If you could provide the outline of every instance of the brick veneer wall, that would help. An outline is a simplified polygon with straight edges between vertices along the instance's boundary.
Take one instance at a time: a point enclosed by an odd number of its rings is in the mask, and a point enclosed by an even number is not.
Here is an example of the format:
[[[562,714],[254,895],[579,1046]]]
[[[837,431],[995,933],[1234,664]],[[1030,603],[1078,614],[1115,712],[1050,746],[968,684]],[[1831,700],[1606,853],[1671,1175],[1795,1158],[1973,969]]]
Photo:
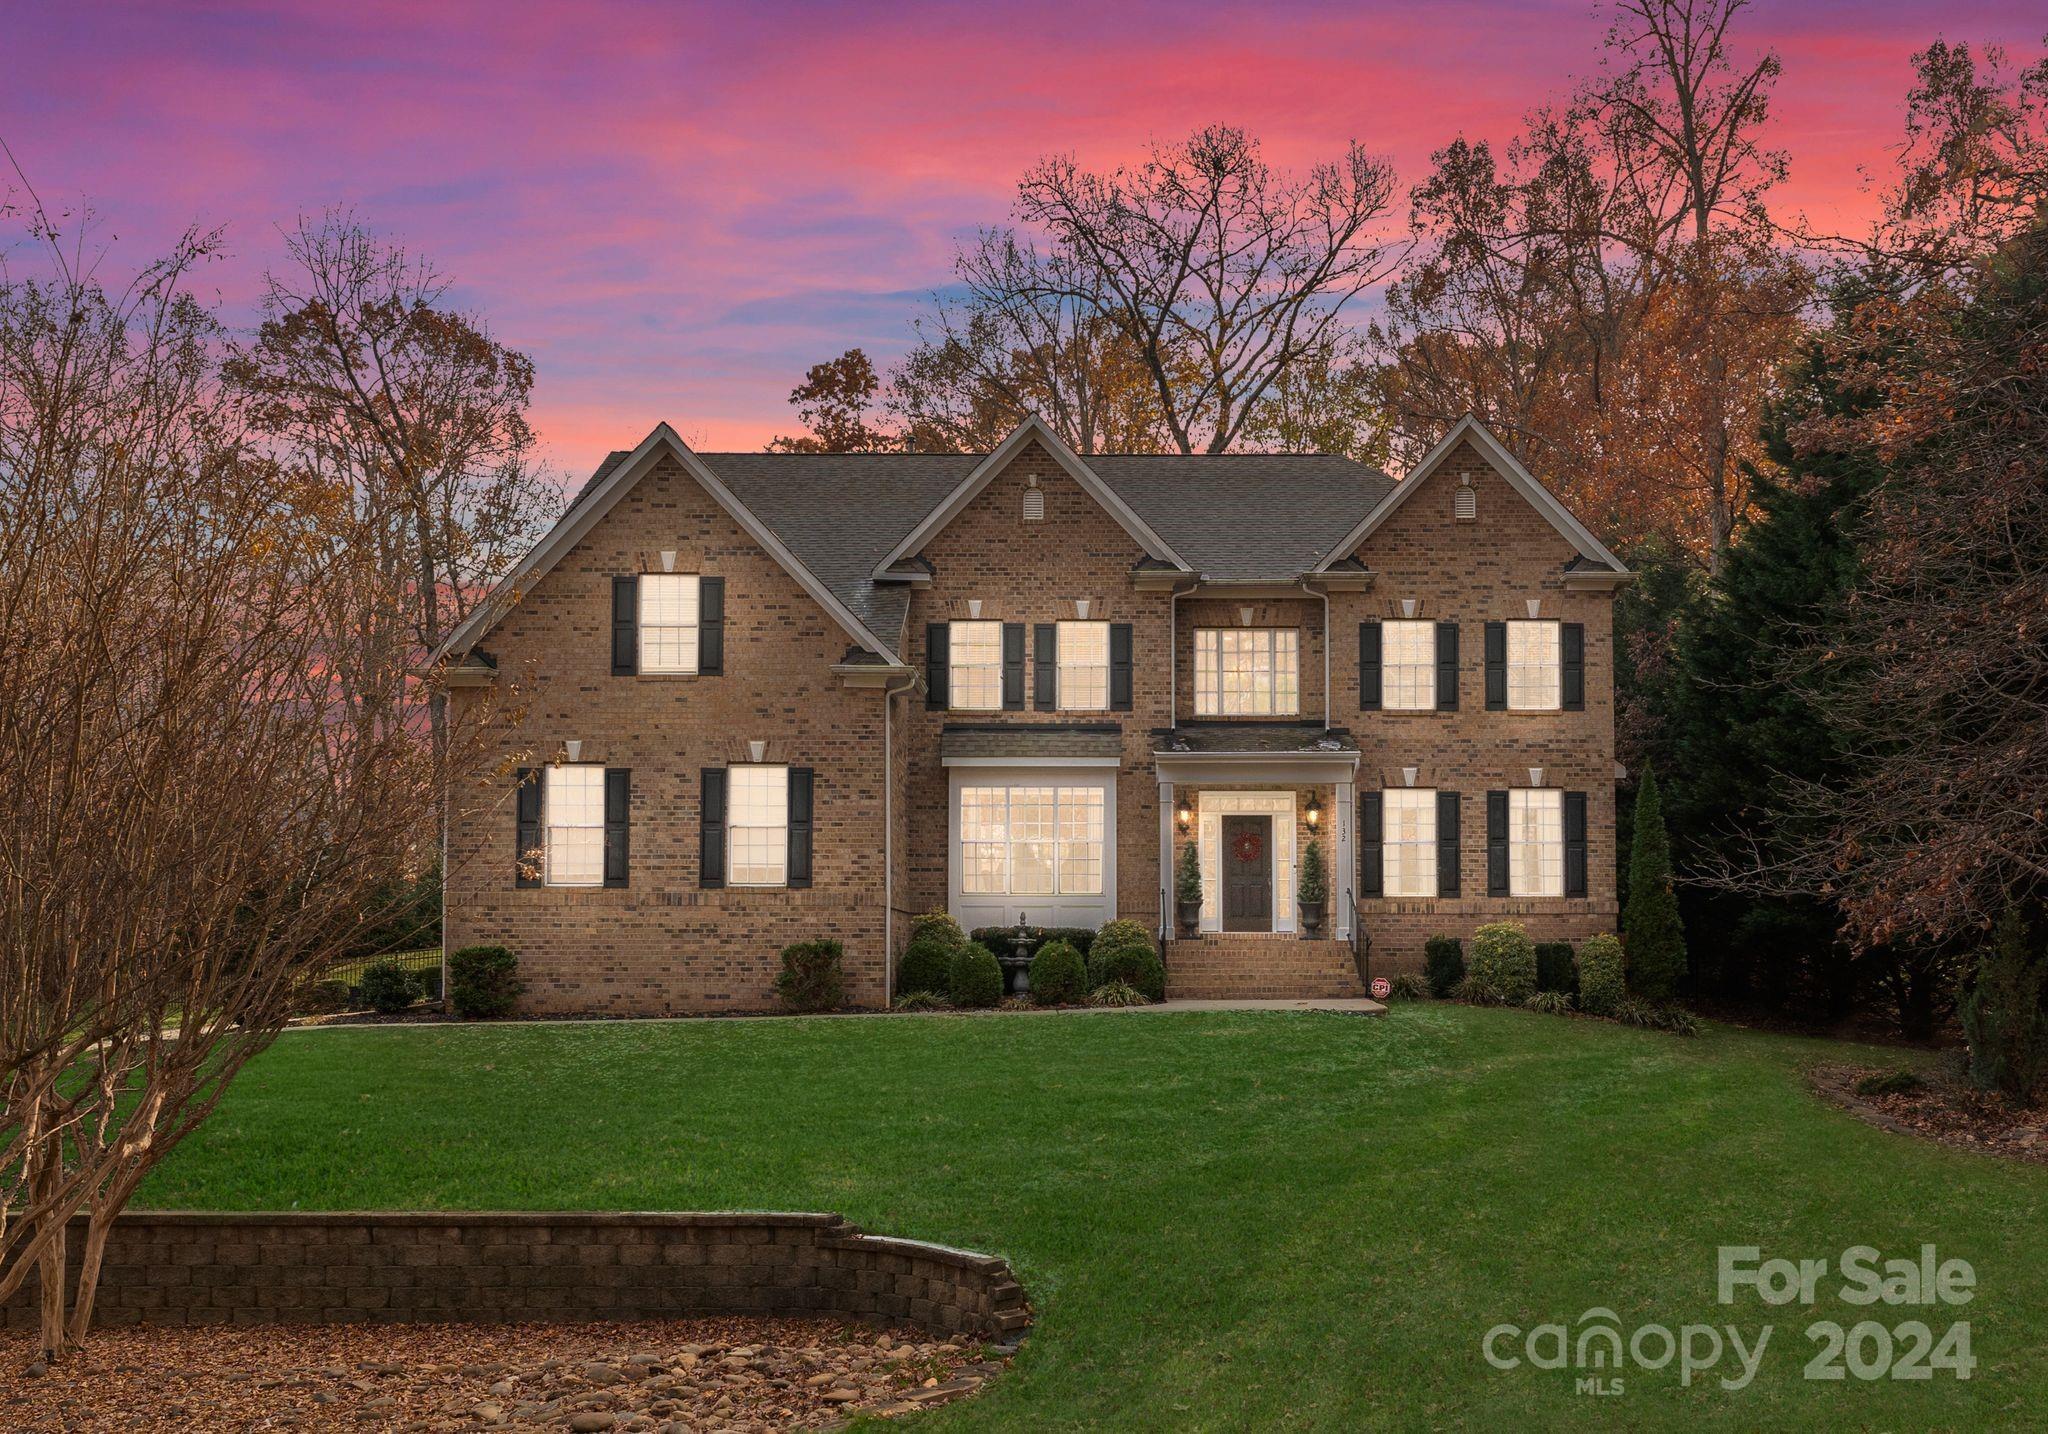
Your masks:
[[[1001,1258],[863,1233],[837,1215],[794,1213],[242,1213],[130,1211],[120,1216],[109,1239],[94,1319],[99,1325],[636,1320],[718,1315],[826,1315],[914,1324],[934,1332],[1013,1337],[1030,1323],[1023,1292]],[[1,1310],[7,1328],[34,1328],[37,1292],[33,1278]],[[70,1245],[75,1261],[85,1230],[80,1220]]]

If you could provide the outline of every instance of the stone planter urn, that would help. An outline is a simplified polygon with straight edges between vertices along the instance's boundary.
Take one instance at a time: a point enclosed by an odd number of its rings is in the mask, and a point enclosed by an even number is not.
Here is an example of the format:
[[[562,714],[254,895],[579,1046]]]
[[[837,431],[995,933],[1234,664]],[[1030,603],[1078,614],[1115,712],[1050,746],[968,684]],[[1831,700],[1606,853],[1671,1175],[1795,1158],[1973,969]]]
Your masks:
[[[1198,898],[1192,901],[1181,900],[1176,902],[1176,914],[1179,933],[1183,938],[1193,938],[1198,936],[1202,902]]]
[[[1314,906],[1302,906],[1299,911],[1302,938],[1308,940],[1321,939],[1324,928],[1325,916],[1324,908],[1319,904]]]

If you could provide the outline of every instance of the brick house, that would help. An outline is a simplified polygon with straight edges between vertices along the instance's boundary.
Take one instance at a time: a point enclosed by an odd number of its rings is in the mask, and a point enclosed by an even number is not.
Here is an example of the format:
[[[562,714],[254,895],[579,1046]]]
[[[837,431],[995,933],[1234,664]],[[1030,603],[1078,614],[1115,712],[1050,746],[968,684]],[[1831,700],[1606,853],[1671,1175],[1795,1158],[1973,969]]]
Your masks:
[[[912,915],[944,906],[966,925],[1094,925],[1122,915],[1162,933],[1172,994],[1355,995],[1362,975],[1418,969],[1424,940],[1512,916],[1541,941],[1612,930],[1616,915],[1611,599],[1630,574],[1479,422],[1467,417],[1403,480],[1323,455],[1078,456],[1033,418],[989,454],[694,454],[666,424],[602,465],[558,524],[439,655],[459,716],[479,701],[505,703],[504,765],[465,783],[449,817],[445,939],[505,944],[520,956],[531,1009],[657,1013],[771,1007],[780,947],[818,935],[843,940],[850,1000],[882,1005]],[[1320,931],[1305,940],[1295,881],[1308,843],[1321,844],[1331,889]],[[1205,877],[1198,935],[1174,932],[1173,864],[1192,843]]]

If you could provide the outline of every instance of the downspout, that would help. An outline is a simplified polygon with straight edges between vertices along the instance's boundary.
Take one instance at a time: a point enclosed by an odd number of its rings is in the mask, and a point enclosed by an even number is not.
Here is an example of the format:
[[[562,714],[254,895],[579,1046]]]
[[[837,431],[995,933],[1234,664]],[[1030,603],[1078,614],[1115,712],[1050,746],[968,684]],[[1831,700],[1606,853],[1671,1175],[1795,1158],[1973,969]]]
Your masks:
[[[919,678],[913,672],[907,675],[904,686],[896,687],[886,680],[883,687],[884,717],[884,896],[885,934],[883,955],[885,1008],[893,1006],[893,894],[894,890],[893,849],[893,704],[896,696],[915,687]]]

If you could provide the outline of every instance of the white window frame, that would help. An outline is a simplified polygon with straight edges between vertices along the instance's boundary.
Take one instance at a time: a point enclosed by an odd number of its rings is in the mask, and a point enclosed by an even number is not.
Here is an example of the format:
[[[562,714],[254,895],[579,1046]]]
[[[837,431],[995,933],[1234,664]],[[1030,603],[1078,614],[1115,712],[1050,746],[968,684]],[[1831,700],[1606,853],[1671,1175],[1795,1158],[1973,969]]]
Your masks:
[[[1390,898],[1436,897],[1440,891],[1437,867],[1437,791],[1432,788],[1388,788],[1382,790],[1382,894]]]
[[[1507,709],[1513,711],[1562,711],[1562,622],[1554,619],[1517,619],[1506,622],[1506,655]],[[1536,629],[1548,629],[1548,659],[1539,654],[1532,661],[1525,650],[1518,658],[1518,640],[1533,637]]]
[[[602,887],[604,879],[605,837],[606,768],[599,763],[557,763],[543,768],[542,806],[543,884],[552,887],[579,888]],[[588,878],[563,876],[560,869],[566,865],[571,833],[581,835],[578,845],[590,846],[594,832],[595,861]],[[577,788],[594,789],[594,820],[586,810],[573,813],[579,820],[559,820],[571,807],[568,774],[574,773]],[[580,791],[574,795],[582,799],[588,793]]]
[[[1382,623],[1382,707],[1387,710],[1406,711],[1432,711],[1437,707],[1436,676],[1435,621],[1403,619]]]
[[[726,884],[730,887],[766,889],[787,887],[789,808],[789,784],[787,764],[734,764],[728,767],[726,851]],[[740,849],[742,835],[766,834],[769,839],[765,849],[774,853],[773,879],[741,880],[741,868],[768,870],[767,863],[755,860],[742,861]],[[746,790],[757,787],[764,793],[772,793],[780,812],[780,822],[741,818],[757,816],[743,802]],[[765,809],[761,814],[773,816],[773,811]]]
[[[1064,711],[1107,711],[1110,706],[1110,624],[1106,621],[1082,620],[1064,620],[1056,623],[1056,695],[1058,709]],[[1078,636],[1082,630],[1100,638],[1100,660],[1075,661],[1071,656],[1076,646],[1069,635]]]
[[[1508,835],[1510,896],[1534,898],[1563,897],[1565,890],[1565,845],[1562,788],[1512,788],[1509,792]]]
[[[1109,803],[1104,785],[1047,779],[1041,783],[1022,779],[963,780],[953,794],[961,891],[968,898],[1011,897],[1024,901],[1076,897],[1098,898],[1105,894],[1108,871],[1107,842]],[[1001,847],[1002,875],[1000,887],[970,887],[968,848]],[[1020,851],[1034,867],[1037,863],[1036,848],[1044,848],[1049,887],[1021,890],[1017,886]],[[994,820],[997,835],[970,837],[966,815],[971,797],[978,811],[999,813]],[[1027,803],[1031,808],[1044,807],[1044,817],[1030,835],[1019,836],[1018,807]],[[1078,813],[1084,821],[1077,834],[1070,835],[1069,817]],[[1090,871],[1089,876],[1070,879],[1069,872]]]
[[[649,675],[696,675],[701,662],[701,579],[695,574],[643,573],[637,578],[637,671]],[[656,600],[664,589],[673,589],[677,597],[674,605],[676,617],[668,617],[669,602]],[[672,645],[676,655],[671,658],[655,654]],[[658,610],[663,614],[659,621],[650,616]]]
[[[950,621],[948,643],[948,706],[951,711],[999,711],[1003,709],[1003,623],[998,620],[970,619]],[[965,662],[961,660],[963,630],[976,630],[977,639],[983,629],[993,634],[992,657],[989,661]],[[964,694],[970,685],[978,689],[985,684],[990,695],[988,700],[965,701]],[[971,677],[971,682],[963,681],[963,677]]]
[[[1294,716],[1300,713],[1300,629],[1281,627],[1241,628],[1196,628],[1195,633],[1195,704],[1197,716]]]

